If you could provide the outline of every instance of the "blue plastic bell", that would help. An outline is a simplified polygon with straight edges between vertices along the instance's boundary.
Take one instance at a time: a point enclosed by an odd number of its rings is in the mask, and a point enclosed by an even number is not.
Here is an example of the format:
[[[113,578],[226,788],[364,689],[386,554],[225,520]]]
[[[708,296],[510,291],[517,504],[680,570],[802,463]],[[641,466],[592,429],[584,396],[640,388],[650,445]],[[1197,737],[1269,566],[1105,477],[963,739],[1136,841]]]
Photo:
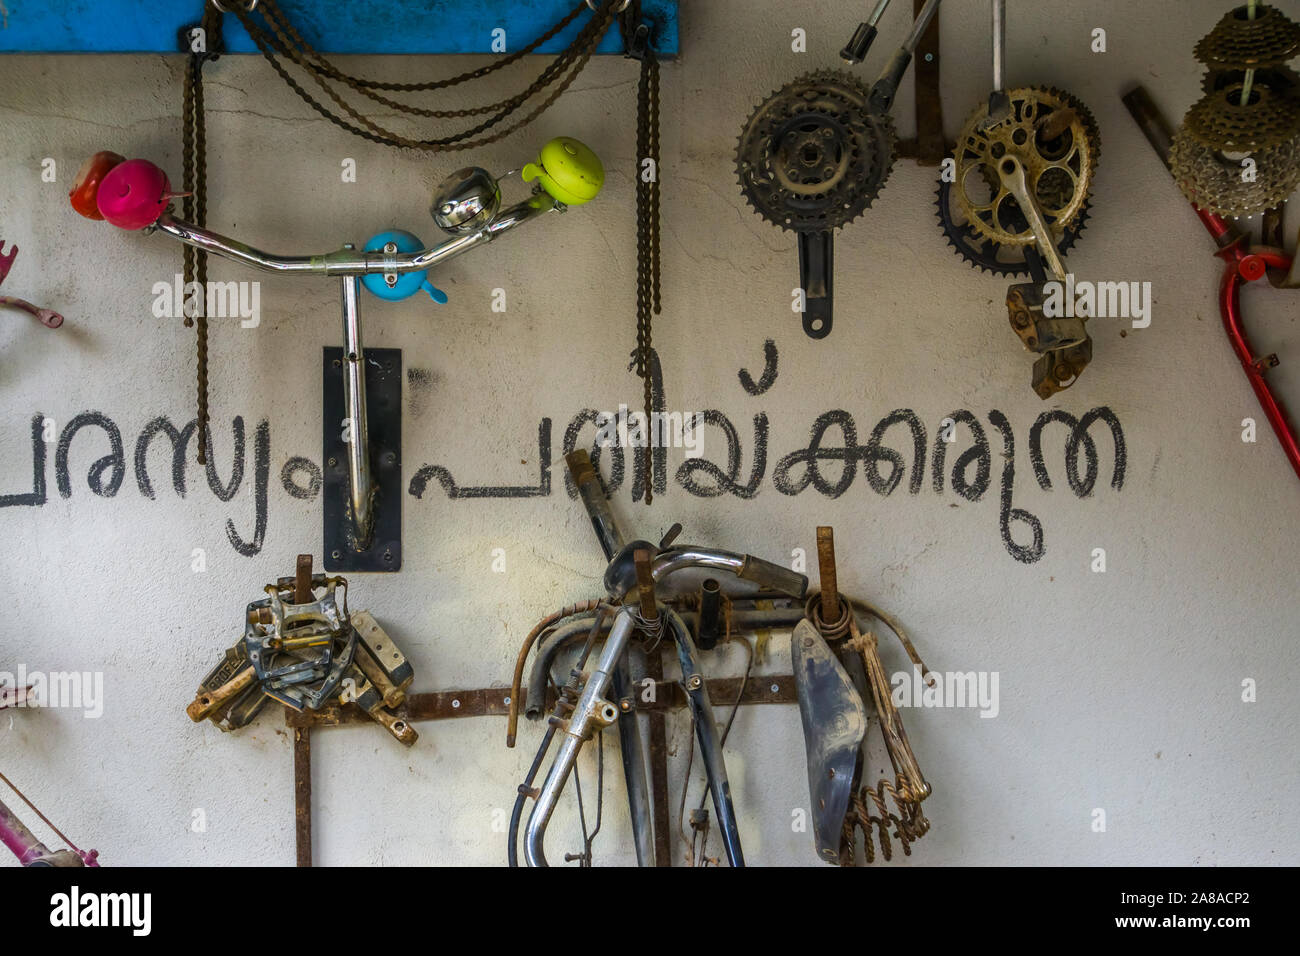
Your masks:
[[[363,276],[362,281],[367,290],[379,298],[394,301],[405,299],[423,289],[436,303],[445,304],[448,300],[447,295],[429,282],[427,278],[427,270],[397,273],[395,284],[389,286],[382,273],[370,273]],[[366,243],[364,249],[368,252],[382,251],[387,244],[394,244],[398,253],[412,253],[421,251],[426,247],[417,236],[402,230],[391,230],[375,235]]]

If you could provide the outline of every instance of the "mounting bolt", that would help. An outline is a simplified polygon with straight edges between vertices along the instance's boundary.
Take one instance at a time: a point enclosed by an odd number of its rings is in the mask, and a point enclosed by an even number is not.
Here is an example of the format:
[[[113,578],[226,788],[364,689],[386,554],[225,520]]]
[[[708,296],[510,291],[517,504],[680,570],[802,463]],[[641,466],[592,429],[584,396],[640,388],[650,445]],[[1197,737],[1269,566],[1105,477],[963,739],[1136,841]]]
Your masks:
[[[703,682],[701,677],[698,675],[692,675],[687,682],[687,688],[690,690],[697,690],[701,687]]]
[[[328,459],[328,467],[332,468],[337,466],[337,459],[333,457]]]
[[[780,685],[775,683],[770,685],[770,691],[773,693],[778,693],[780,689]]]

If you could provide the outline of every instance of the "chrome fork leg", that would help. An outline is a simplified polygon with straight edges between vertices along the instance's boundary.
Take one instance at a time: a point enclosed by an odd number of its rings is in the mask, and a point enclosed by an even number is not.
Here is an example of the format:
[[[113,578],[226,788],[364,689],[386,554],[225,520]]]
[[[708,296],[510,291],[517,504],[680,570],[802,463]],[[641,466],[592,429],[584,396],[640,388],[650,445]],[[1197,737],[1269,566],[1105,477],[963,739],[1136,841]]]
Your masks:
[[[607,703],[604,697],[635,627],[628,609],[619,612],[607,638],[597,665],[588,678],[581,692],[572,714],[562,729],[560,749],[539,792],[525,830],[525,857],[529,866],[547,866],[543,844],[547,825],[583,744],[592,731],[598,709]]]

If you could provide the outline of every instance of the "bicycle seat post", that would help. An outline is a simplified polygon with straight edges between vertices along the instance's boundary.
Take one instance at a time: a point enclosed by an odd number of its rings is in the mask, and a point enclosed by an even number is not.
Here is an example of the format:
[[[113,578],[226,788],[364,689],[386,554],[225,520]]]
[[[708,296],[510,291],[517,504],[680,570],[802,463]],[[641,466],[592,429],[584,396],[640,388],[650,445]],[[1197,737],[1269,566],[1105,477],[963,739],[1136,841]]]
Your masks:
[[[373,489],[369,451],[368,421],[365,380],[365,360],[359,309],[359,279],[351,274],[341,278],[343,337],[343,388],[344,406],[348,420],[347,449],[349,484],[349,504],[356,548],[362,550],[369,547],[373,529]],[[345,244],[344,249],[353,249],[352,244]]]

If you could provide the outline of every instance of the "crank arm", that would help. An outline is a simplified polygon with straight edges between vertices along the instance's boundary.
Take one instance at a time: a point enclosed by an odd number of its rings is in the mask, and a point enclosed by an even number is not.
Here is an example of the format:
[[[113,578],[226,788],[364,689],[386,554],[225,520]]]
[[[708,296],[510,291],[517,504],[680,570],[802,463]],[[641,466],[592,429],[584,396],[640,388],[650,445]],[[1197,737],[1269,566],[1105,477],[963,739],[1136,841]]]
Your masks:
[[[1053,240],[1050,229],[1035,198],[1028,187],[1023,163],[1014,155],[1005,155],[997,163],[997,168],[1002,184],[1013,196],[1028,220],[1038,247],[1047,261],[1049,269],[1057,280],[1065,281],[1065,267]]]
[[[62,315],[52,310],[39,307],[23,299],[9,296],[0,296],[0,306],[6,306],[27,312],[33,316],[45,326],[52,329],[60,327],[65,319]]]
[[[798,246],[800,277],[800,285],[803,292],[803,327],[806,334],[813,339],[825,338],[831,331],[833,319],[833,231],[802,233],[798,234]]]

